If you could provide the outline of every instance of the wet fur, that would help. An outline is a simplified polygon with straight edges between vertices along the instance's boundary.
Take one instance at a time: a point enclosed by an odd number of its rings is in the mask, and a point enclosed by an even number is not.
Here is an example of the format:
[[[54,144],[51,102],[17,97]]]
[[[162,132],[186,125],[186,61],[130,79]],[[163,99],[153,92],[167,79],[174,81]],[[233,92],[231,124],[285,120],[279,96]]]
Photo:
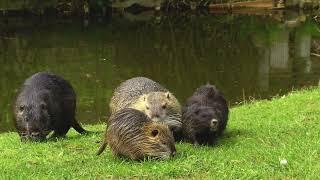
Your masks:
[[[222,134],[225,129],[227,124],[229,111],[226,99],[224,98],[223,94],[212,85],[205,85],[198,88],[191,97],[187,100],[186,104],[182,107],[182,129],[185,140],[190,142],[194,144],[203,144],[214,145],[218,137]],[[213,119],[218,120],[217,127],[216,129],[212,129],[211,120]]]
[[[76,100],[76,95],[71,85],[61,77],[47,72],[40,72],[33,75],[25,81],[20,89],[15,102],[14,109],[14,118],[15,126],[22,140],[24,139],[43,140],[52,131],[54,131],[53,137],[64,136],[72,126],[77,131],[82,134],[86,132],[76,120],[75,118]]]
[[[102,153],[108,144],[110,147],[112,152],[115,156],[124,157],[135,160],[141,160],[148,157],[159,159],[165,159],[169,158],[175,153],[175,149],[174,140],[172,134],[167,125],[162,124],[154,122],[143,113],[137,110],[129,108],[125,108],[115,113],[109,118],[107,130],[102,143],[98,151],[98,155]],[[155,136],[151,135],[153,130],[157,130],[158,134]]]

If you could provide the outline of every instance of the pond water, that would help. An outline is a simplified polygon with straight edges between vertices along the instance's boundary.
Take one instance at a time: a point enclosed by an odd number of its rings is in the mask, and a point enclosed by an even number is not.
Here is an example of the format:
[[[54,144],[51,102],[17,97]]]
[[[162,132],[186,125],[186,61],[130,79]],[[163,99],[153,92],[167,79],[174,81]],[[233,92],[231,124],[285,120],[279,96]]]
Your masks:
[[[226,96],[231,107],[242,101],[253,99],[262,99],[284,94],[295,89],[318,85],[320,76],[320,58],[312,54],[319,53],[320,27],[312,20],[312,16],[291,12],[251,15],[194,14],[186,16],[175,16],[146,12],[138,15],[124,14],[120,16],[115,15],[111,18],[91,19],[80,20],[44,17],[40,18],[25,18],[12,17],[0,19],[0,132],[13,130],[11,106],[18,88],[26,78],[38,71],[50,71],[61,75],[71,82],[75,89],[78,97],[77,118],[81,123],[90,124],[107,121],[108,113],[108,104],[114,88],[122,81],[135,76],[146,76],[162,84],[174,93],[182,104],[188,98],[197,87],[208,82],[216,85]]]

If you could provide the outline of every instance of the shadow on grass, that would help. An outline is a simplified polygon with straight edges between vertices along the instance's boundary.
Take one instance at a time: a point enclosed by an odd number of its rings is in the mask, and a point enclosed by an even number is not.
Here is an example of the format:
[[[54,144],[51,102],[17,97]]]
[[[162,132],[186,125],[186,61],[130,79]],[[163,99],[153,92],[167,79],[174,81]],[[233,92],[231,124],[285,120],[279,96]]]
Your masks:
[[[219,137],[217,142],[215,146],[217,145],[222,146],[226,145],[231,146],[232,146],[239,142],[241,137],[249,137],[247,136],[253,137],[255,133],[251,131],[244,129],[228,129],[223,133],[221,137]]]
[[[254,132],[244,129],[236,129],[232,128],[234,129],[228,129],[224,132],[222,136],[219,137],[214,145],[195,145],[185,142],[181,142],[177,143],[178,146],[177,151],[177,155],[173,158],[176,159],[187,159],[191,157],[191,158],[200,153],[200,154],[206,152],[210,151],[210,152],[215,150],[216,149],[231,149],[235,147],[241,141],[247,137],[252,137],[256,136]]]
[[[55,142],[59,140],[69,140],[78,139],[82,137],[86,137],[96,135],[98,135],[100,139],[100,135],[102,138],[102,136],[104,132],[105,131],[88,131],[87,133],[81,134],[78,133],[78,134],[74,136],[70,136],[66,135],[57,137],[55,136],[51,136],[45,141],[50,142]]]
[[[255,136],[254,133],[245,129],[228,129],[219,137],[217,139],[215,143],[211,145],[207,144],[193,145],[195,147],[209,147],[214,148],[218,146],[227,146],[225,145],[231,146],[235,145],[239,140],[241,137],[246,137],[250,136],[251,137]],[[190,143],[183,141],[178,143],[182,144],[190,144]]]

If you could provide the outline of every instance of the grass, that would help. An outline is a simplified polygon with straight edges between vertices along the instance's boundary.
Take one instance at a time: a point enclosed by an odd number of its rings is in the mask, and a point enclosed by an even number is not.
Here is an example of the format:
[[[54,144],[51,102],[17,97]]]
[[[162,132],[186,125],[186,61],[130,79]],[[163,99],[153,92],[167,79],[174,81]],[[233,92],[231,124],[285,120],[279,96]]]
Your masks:
[[[45,179],[96,178],[100,179],[125,177],[136,178],[160,178],[231,179],[239,178],[244,179],[250,178],[277,179],[317,179],[320,175],[320,88],[291,93],[286,96],[271,100],[258,101],[232,108],[226,132],[216,147],[195,147],[185,143],[177,144],[177,157],[167,161],[149,161],[139,162],[124,160],[113,157],[108,148],[100,157],[95,155],[98,148],[105,125],[84,126],[89,130],[102,132],[84,136],[77,134],[73,129],[68,133],[67,137],[56,142],[34,143],[21,143],[16,133],[5,133],[0,135],[0,179],[8,178],[15,179]],[[286,159],[288,164],[281,165],[280,161]]]

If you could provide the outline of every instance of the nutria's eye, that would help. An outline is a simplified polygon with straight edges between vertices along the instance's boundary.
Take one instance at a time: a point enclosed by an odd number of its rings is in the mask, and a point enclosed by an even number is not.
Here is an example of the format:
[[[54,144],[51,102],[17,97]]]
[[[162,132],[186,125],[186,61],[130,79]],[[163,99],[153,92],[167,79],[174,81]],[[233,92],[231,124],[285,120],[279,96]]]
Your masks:
[[[163,142],[163,145],[167,145],[167,143],[165,142]]]
[[[146,109],[149,110],[149,107],[147,106],[146,105]]]
[[[159,133],[158,130],[154,129],[156,130],[152,130],[151,135],[154,137],[156,137],[158,134]]]
[[[19,107],[19,111],[23,111],[25,107],[24,105],[20,105]]]
[[[162,105],[162,109],[166,109],[166,105]]]
[[[194,114],[199,115],[199,112],[201,111],[198,110],[194,112],[196,113]]]

